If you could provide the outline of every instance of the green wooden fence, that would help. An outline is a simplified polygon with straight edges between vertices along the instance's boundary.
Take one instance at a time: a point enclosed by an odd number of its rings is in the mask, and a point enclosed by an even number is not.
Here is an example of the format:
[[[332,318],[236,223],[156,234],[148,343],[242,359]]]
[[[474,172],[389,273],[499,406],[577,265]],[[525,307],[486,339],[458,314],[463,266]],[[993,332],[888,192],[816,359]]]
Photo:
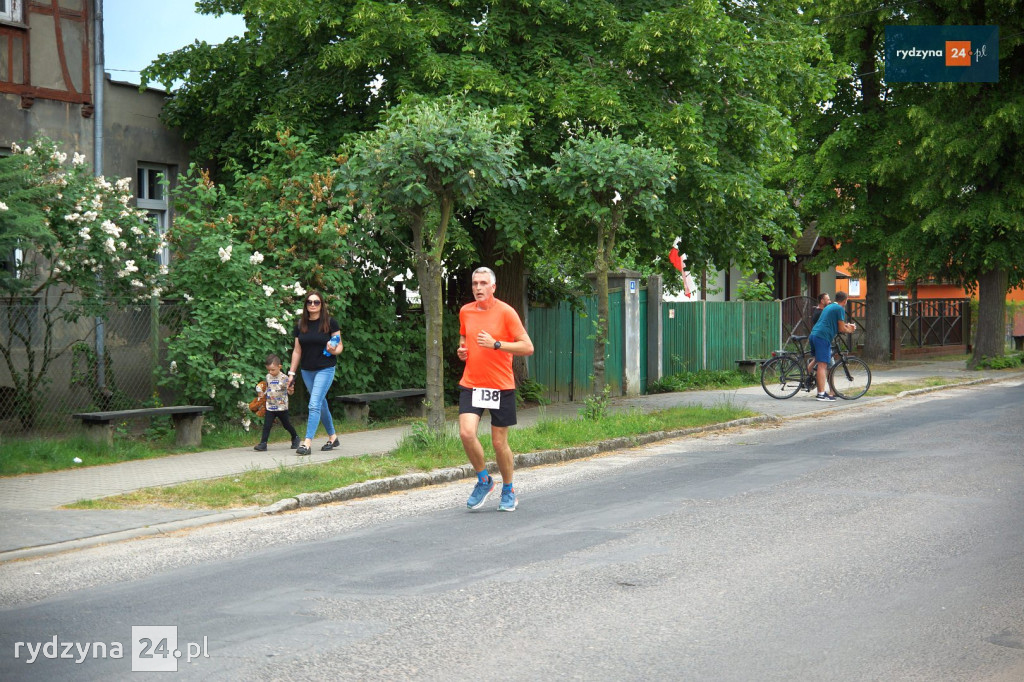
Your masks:
[[[667,375],[684,371],[735,369],[737,360],[769,357],[772,350],[779,347],[781,331],[781,310],[779,302],[707,302],[663,303],[661,307],[663,326],[662,351],[663,373]],[[531,306],[528,313],[528,327],[536,352],[527,360],[530,376],[547,387],[547,397],[554,401],[581,400],[592,393],[592,368],[596,296],[583,298],[582,310],[574,312],[568,302],[549,307]],[[626,343],[640,343],[640,383],[642,393],[647,391],[649,347],[647,325],[649,303],[646,289],[639,292],[640,313],[639,338],[634,340],[623,339],[623,291],[614,289],[610,294],[609,337],[606,347],[606,380],[614,396],[622,392]]]

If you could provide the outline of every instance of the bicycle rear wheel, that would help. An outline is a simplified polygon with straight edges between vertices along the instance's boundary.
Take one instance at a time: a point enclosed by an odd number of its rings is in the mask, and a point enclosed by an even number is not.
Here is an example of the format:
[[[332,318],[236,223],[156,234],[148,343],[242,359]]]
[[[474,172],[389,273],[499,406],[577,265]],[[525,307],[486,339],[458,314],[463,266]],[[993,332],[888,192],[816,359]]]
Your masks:
[[[865,362],[855,357],[848,357],[836,363],[830,370],[828,376],[828,383],[835,395],[846,400],[856,399],[864,395],[870,387],[871,381],[871,371]]]
[[[800,390],[803,373],[798,362],[792,358],[786,356],[773,358],[763,364],[761,375],[761,383],[764,390],[771,397],[777,399],[786,399],[792,397]]]

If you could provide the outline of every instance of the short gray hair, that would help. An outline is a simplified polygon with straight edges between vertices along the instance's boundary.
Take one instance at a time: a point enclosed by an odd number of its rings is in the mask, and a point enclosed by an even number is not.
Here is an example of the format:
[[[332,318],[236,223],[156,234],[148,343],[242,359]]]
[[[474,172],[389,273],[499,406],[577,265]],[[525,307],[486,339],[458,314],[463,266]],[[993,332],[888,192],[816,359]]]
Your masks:
[[[491,284],[496,284],[496,276],[493,270],[487,267],[479,267],[473,271],[472,275],[474,276],[479,273],[486,273],[489,275]]]

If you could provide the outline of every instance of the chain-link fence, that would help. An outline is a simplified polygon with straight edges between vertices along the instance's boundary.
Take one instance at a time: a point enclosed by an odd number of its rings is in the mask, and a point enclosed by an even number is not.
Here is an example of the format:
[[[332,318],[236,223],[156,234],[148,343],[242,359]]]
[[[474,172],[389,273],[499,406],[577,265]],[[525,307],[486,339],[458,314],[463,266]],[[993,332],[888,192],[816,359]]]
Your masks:
[[[156,398],[165,404],[174,404],[175,396],[156,386],[155,371],[164,361],[166,346],[163,340],[180,329],[182,310],[177,304],[153,302],[149,304],[112,308],[103,323],[91,317],[72,322],[65,320],[66,307],[50,305],[41,300],[29,305],[0,305],[0,434],[61,433],[77,426],[71,415],[77,412],[136,408]],[[105,362],[98,362],[101,352]]]

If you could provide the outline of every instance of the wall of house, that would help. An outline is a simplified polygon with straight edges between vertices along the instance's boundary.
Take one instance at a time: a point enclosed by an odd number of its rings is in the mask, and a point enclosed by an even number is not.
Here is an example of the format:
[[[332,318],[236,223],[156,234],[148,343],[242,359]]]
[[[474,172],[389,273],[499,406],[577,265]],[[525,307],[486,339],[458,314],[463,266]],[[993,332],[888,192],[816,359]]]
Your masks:
[[[189,149],[183,142],[179,133],[173,132],[161,123],[159,117],[167,95],[162,90],[150,88],[141,93],[137,85],[108,80],[104,83],[104,137],[103,142],[104,174],[110,178],[130,177],[135,178],[138,163],[150,163],[168,165],[174,171],[184,172],[187,167]]]
[[[65,153],[79,152],[91,159],[93,146],[92,135],[91,20],[92,0],[63,0],[56,6],[23,2],[20,20],[0,22],[0,148],[9,150],[13,142],[21,143],[37,136],[45,136],[57,142]]]
[[[91,162],[93,151],[93,122],[91,118],[83,118],[81,114],[82,104],[50,100],[36,99],[30,109],[22,108],[20,95],[5,94],[0,95],[0,148],[10,149],[13,143],[21,144],[39,136],[44,136],[56,142],[70,158],[74,152],[83,153]]]

